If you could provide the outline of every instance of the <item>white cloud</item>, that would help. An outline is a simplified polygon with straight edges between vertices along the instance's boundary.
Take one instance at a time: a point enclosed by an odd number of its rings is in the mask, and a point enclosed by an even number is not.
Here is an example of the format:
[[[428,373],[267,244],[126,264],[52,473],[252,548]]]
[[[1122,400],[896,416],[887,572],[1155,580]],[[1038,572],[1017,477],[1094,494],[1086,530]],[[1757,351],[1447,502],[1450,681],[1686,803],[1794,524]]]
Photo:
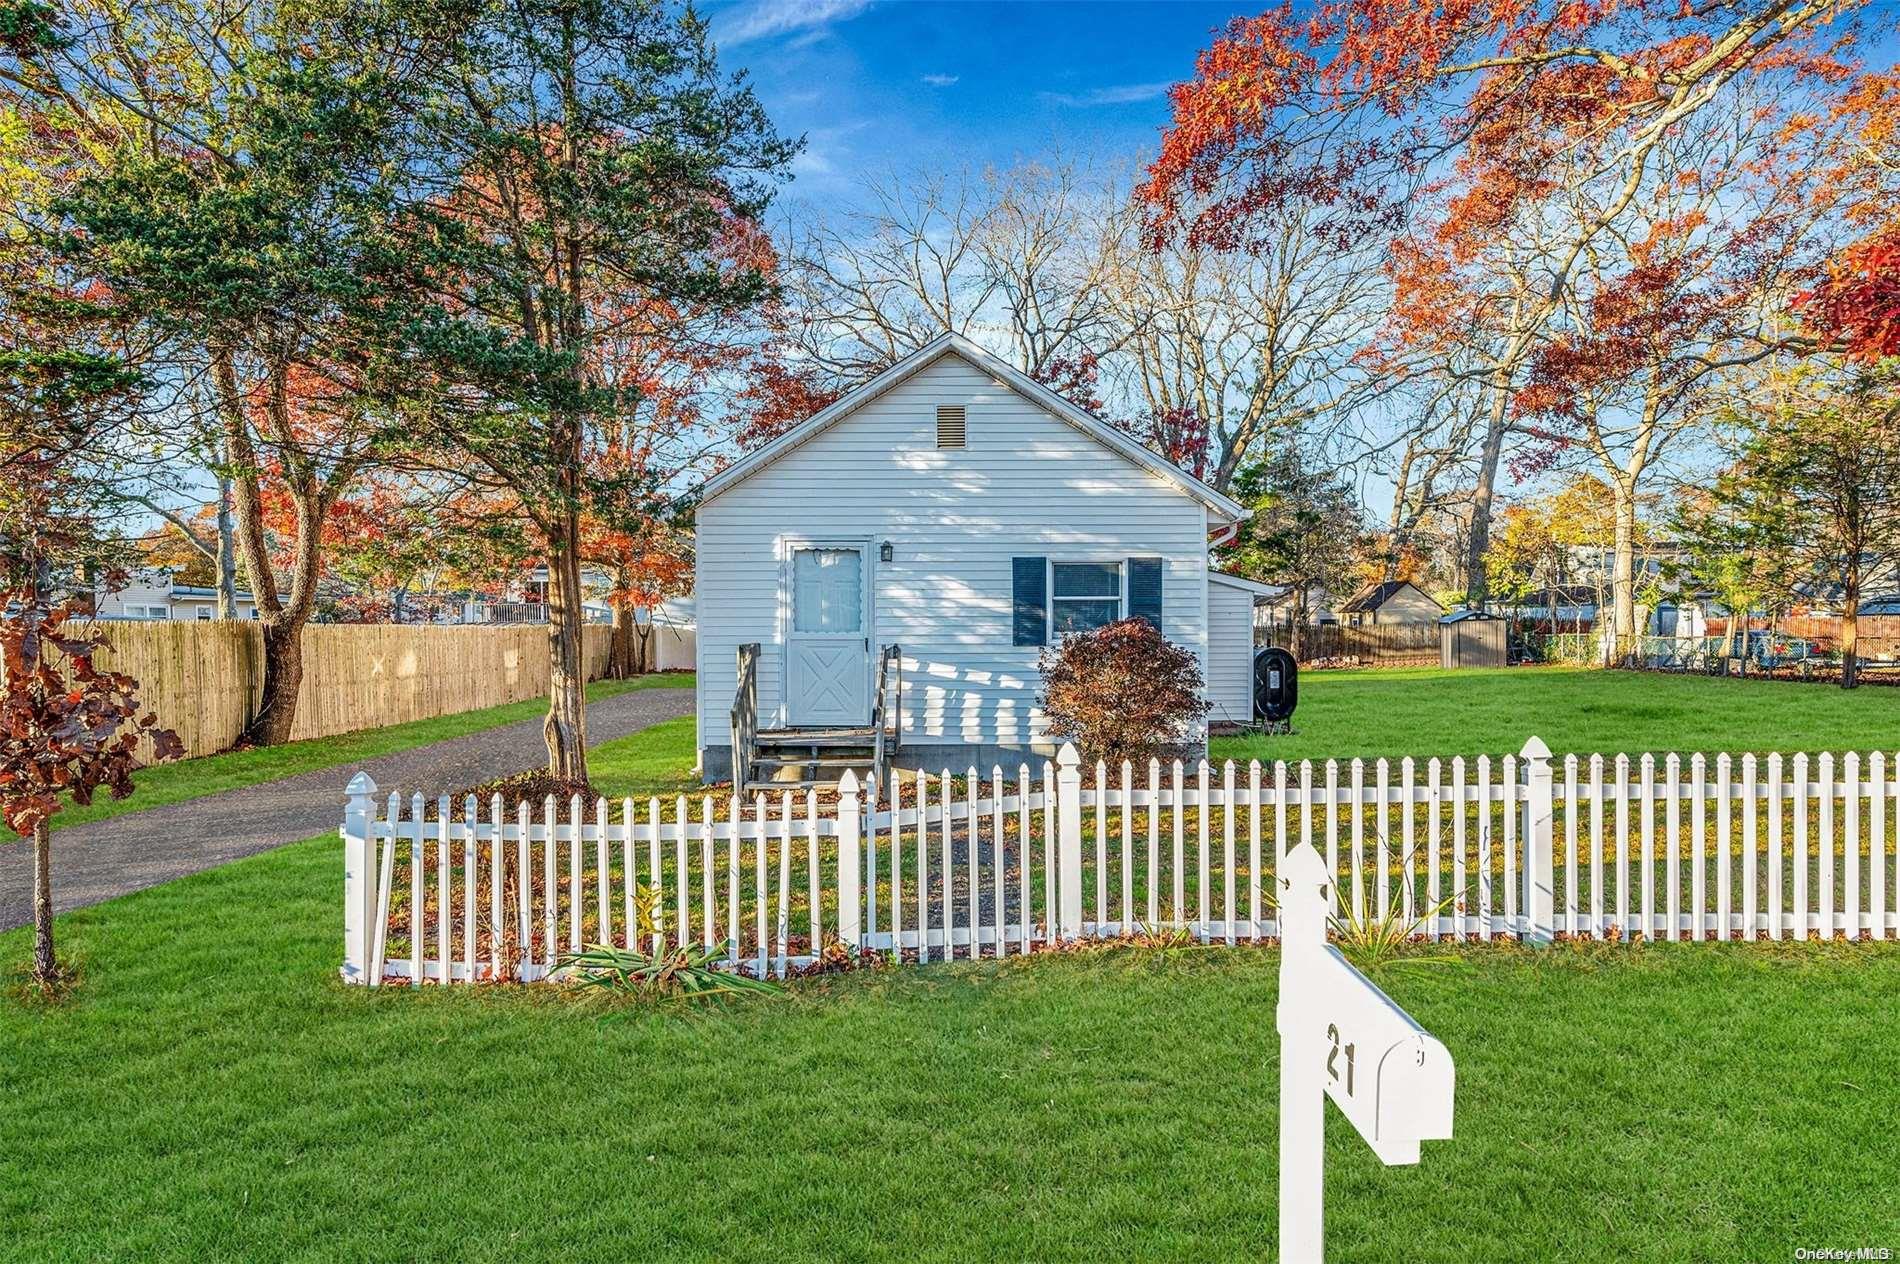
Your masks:
[[[942,88],[951,86],[959,82],[960,76],[956,75],[939,73],[921,75],[921,81],[928,86]]]
[[[855,17],[869,7],[870,0],[744,0],[744,2],[719,11],[713,21],[713,40],[723,49],[766,37],[796,31],[808,31]]]
[[[868,121],[860,120],[827,127],[813,128],[805,134],[806,147],[792,161],[793,174],[807,182],[825,183],[856,168],[849,138],[871,126]]]
[[[1104,86],[1079,93],[1045,92],[1038,94],[1042,100],[1069,107],[1095,107],[1134,103],[1153,99],[1164,95],[1172,85],[1168,82]]]
[[[791,170],[795,176],[808,178],[835,175],[838,169],[831,157],[826,153],[809,146],[795,156],[791,163]]]

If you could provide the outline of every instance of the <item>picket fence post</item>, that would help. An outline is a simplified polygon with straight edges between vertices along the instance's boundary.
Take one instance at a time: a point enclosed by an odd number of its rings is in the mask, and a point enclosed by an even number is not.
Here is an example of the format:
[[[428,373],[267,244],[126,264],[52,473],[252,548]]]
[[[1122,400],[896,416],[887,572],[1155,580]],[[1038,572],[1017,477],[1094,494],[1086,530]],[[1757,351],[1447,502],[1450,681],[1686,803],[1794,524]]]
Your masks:
[[[860,785],[855,771],[847,769],[839,781],[839,806],[838,810],[839,938],[843,945],[854,953],[859,948],[862,934],[861,909],[861,833],[862,823]],[[813,944],[814,954],[822,953],[822,945]]]
[[[1548,746],[1539,738],[1533,735],[1519,752],[1526,770],[1523,829],[1521,835],[1524,854],[1521,869],[1521,914],[1524,920],[1523,941],[1534,946],[1549,946],[1554,936],[1554,890],[1553,855],[1554,839],[1553,780]]]
[[[1082,933],[1082,895],[1081,792],[1080,757],[1073,744],[1065,742],[1057,754],[1058,895],[1057,935],[1060,940],[1079,939]]]
[[[378,787],[366,772],[358,771],[345,789],[349,797],[339,833],[344,842],[345,888],[344,926],[345,940],[344,960],[340,973],[346,983],[365,985],[370,983],[371,942],[377,907],[377,882],[375,872],[375,850],[370,833],[374,810],[371,800]]]

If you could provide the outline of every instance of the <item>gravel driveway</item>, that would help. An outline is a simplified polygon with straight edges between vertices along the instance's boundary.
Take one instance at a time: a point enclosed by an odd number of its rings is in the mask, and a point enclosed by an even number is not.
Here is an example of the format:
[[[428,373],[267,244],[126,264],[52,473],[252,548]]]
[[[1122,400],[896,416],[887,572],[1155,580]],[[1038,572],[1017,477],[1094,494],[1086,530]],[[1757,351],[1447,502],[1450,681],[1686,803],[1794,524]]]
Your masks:
[[[53,888],[57,913],[84,907],[310,837],[341,823],[345,786],[359,766],[386,789],[440,794],[543,765],[546,757],[540,717],[376,758],[363,764],[326,769],[78,826],[53,833]],[[589,704],[587,728],[593,745],[622,737],[663,721],[690,714],[695,694],[691,688],[646,688]],[[25,841],[0,847],[0,932],[31,923],[32,849]]]

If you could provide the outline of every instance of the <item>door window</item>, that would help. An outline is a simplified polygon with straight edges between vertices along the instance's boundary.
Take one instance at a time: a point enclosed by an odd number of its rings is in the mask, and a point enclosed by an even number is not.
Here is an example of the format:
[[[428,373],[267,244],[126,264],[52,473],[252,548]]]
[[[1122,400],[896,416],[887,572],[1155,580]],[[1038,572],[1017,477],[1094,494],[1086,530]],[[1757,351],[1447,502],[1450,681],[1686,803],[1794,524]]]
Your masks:
[[[863,602],[863,569],[860,550],[852,548],[802,548],[795,550],[793,560],[794,594],[793,627],[799,633],[854,635],[862,632]]]

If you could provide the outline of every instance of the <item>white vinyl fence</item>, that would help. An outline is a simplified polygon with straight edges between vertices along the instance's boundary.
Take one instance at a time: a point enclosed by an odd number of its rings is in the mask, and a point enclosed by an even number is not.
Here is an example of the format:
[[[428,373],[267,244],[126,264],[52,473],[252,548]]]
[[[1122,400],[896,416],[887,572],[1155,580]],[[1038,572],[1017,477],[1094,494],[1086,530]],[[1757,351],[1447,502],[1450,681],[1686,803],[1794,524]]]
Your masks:
[[[385,796],[361,773],[351,782],[345,820],[345,979],[352,982],[547,978],[565,955],[591,945],[713,951],[731,968],[776,975],[807,966],[830,943],[921,961],[1016,954],[1053,941],[1167,931],[1230,944],[1276,937],[1271,880],[1289,846],[1312,843],[1335,875],[1334,906],[1341,923],[1394,920],[1422,939],[1666,939],[1896,937],[1900,768],[1876,754],[1567,757],[1557,762],[1534,737],[1517,757],[1210,766],[1082,767],[1072,747],[1006,785],[1002,772],[894,778],[882,792],[848,777],[834,799],[812,793],[505,805]]]

